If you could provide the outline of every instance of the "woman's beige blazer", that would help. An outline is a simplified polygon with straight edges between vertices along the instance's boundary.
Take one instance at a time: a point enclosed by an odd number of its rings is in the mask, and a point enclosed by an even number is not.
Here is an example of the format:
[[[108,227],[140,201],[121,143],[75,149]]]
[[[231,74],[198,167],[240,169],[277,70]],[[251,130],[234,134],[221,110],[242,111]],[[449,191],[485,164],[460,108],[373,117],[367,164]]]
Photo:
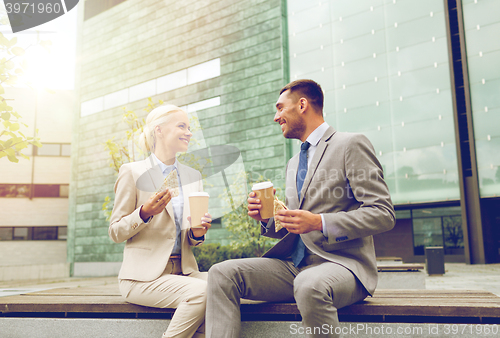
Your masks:
[[[167,264],[175,243],[176,231],[172,203],[168,203],[164,211],[154,216],[145,224],[139,215],[140,207],[150,198],[161,185],[164,179],[163,174],[153,158],[149,157],[145,160],[122,165],[115,186],[115,199],[109,227],[109,235],[114,242],[119,243],[126,241],[123,257],[123,261],[118,278],[123,279],[128,279],[140,281],[152,281],[162,274]],[[181,236],[182,268],[183,274],[188,274],[199,270],[190,246],[200,245],[203,241],[194,239],[187,218],[190,214],[188,197],[190,193],[203,191],[202,177],[199,171],[179,163],[178,167],[184,198],[184,204]]]

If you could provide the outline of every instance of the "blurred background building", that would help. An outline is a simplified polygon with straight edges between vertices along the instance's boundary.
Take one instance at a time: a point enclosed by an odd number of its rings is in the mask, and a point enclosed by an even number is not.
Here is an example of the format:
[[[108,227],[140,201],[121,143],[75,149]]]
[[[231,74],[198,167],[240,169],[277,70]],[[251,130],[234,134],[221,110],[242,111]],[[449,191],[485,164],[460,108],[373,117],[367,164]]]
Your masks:
[[[9,280],[69,277],[69,263],[67,263],[66,246],[69,204],[68,200],[70,176],[71,134],[71,121],[74,104],[73,92],[69,90],[50,91],[25,88],[6,88],[5,97],[9,97],[9,103],[23,118],[28,127],[22,127],[24,135],[33,136],[37,128],[43,146],[39,148],[30,146],[22,153],[29,156],[29,160],[20,159],[18,163],[12,163],[3,157],[1,166],[0,189],[1,216],[0,221],[0,281]]]
[[[492,0],[437,1],[433,0],[326,0],[310,2],[298,0],[185,1],[157,0],[88,0],[79,3],[77,88],[78,114],[73,117],[72,154],[68,232],[68,256],[72,275],[103,275],[117,272],[121,263],[123,246],[112,243],[108,236],[108,224],[101,210],[104,197],[112,196],[116,174],[110,167],[103,143],[111,137],[123,135],[126,126],[121,120],[124,105],[143,117],[148,96],[155,102],[164,100],[196,112],[202,129],[204,147],[231,145],[239,149],[246,169],[254,179],[260,175],[280,186],[284,186],[283,173],[287,160],[298,151],[298,142],[284,139],[273,117],[280,88],[291,80],[309,78],[320,82],[325,92],[325,118],[336,130],[363,133],[371,140],[381,163],[397,210],[397,223],[393,230],[375,237],[377,256],[401,256],[405,262],[423,262],[426,246],[444,246],[447,261],[478,263],[500,262],[500,133],[500,68],[496,62],[500,55],[500,45],[495,36],[500,33],[499,2]],[[218,220],[208,234],[208,241],[227,243],[223,224]]]

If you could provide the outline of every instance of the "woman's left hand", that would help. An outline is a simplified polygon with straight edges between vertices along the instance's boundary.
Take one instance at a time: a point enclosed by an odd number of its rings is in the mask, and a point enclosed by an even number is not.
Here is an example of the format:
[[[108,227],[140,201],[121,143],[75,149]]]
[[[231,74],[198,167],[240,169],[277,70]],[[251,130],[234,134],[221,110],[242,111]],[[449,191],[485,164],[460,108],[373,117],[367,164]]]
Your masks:
[[[210,214],[206,213],[201,219],[202,223],[201,226],[197,227],[191,227],[192,232],[194,237],[201,237],[205,235],[207,231],[211,226],[212,219]],[[192,217],[188,216],[188,221],[191,222],[191,218]]]

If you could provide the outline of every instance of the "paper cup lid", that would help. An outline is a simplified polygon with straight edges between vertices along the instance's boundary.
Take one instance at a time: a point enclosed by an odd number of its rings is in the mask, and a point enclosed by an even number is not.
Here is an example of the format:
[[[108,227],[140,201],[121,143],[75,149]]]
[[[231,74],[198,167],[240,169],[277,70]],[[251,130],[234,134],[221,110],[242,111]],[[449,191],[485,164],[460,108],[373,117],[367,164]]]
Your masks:
[[[209,194],[205,192],[196,192],[189,194],[189,197],[209,197]]]
[[[259,190],[268,188],[273,187],[273,183],[271,182],[259,182],[261,183],[257,183],[252,186],[252,190]]]

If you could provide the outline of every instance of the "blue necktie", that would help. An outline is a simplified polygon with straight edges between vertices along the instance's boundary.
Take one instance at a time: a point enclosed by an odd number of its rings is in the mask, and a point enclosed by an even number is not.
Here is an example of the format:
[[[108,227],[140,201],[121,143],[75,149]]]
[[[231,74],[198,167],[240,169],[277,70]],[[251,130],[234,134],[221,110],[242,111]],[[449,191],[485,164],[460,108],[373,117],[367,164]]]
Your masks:
[[[297,185],[297,190],[299,201],[303,185],[307,172],[307,151],[311,143],[307,142],[302,143],[299,158],[299,162],[296,181]],[[297,268],[305,256],[305,250],[306,248],[299,234],[296,239],[296,243],[291,255],[294,264]]]

